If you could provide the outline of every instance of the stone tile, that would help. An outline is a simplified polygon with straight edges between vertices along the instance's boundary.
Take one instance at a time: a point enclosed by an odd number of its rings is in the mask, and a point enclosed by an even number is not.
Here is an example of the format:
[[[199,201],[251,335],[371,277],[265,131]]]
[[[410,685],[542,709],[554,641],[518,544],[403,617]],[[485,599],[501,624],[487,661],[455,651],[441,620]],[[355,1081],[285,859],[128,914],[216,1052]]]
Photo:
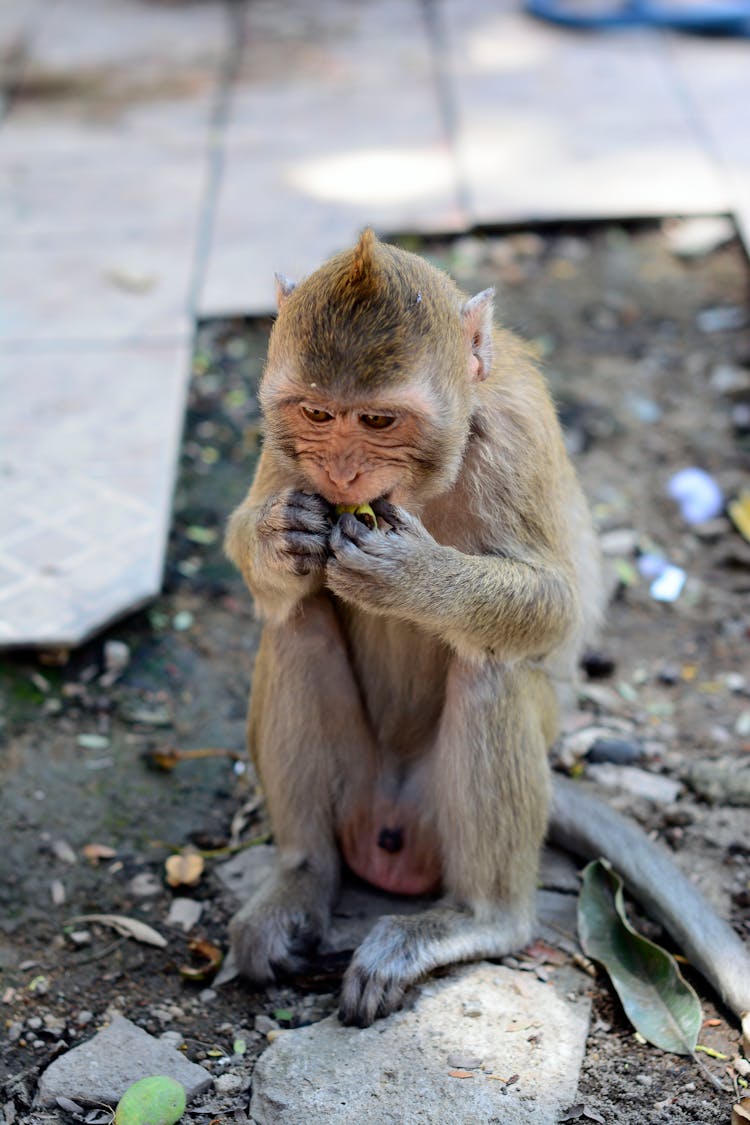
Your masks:
[[[193,327],[189,305],[194,249],[191,239],[162,236],[153,232],[128,238],[99,236],[84,239],[56,238],[30,247],[21,238],[6,239],[3,249],[3,268],[0,274],[0,350],[6,341],[75,341],[123,342],[152,337],[187,337]]]
[[[335,0],[310,6],[298,0],[283,7],[269,3],[252,4],[247,10],[246,46],[239,81],[231,101],[226,138],[225,162],[206,280],[200,302],[201,313],[266,312],[273,306],[273,274],[276,269],[295,277],[310,271],[331,254],[352,242],[363,225],[372,224],[380,231],[460,229],[465,219],[458,202],[452,157],[444,135],[427,36],[419,4],[383,0],[362,6]]]
[[[46,246],[49,236],[64,236],[73,240],[109,237],[114,230],[121,238],[151,232],[167,238],[194,240],[206,189],[209,162],[205,152],[173,154],[146,148],[131,150],[123,157],[115,153],[108,159],[82,161],[79,154],[8,153],[0,166],[0,239]]]
[[[668,55],[676,70],[701,134],[715,155],[720,174],[725,181],[730,198],[729,210],[734,212],[746,246],[750,251],[750,120],[747,109],[750,99],[750,75],[747,40],[693,40],[688,37],[675,35],[668,38]]]
[[[292,1125],[305,1120],[341,1125],[357,1122],[380,1125],[398,1122],[501,1122],[505,1125],[554,1125],[575,1098],[589,1023],[590,1001],[560,986],[549,985],[497,965],[482,963],[453,969],[439,980],[429,979],[417,987],[414,1005],[364,1029],[343,1027],[335,1016],[305,1028],[283,1032],[261,1056],[254,1073],[250,1116],[259,1125]],[[461,1081],[455,1075],[457,1057],[468,1060],[468,1079]]]
[[[87,351],[32,352],[23,357],[23,394],[18,394],[18,375],[6,361],[0,370],[0,441],[3,481],[0,529],[0,645],[74,645],[103,624],[157,594],[160,584],[189,370],[190,347],[188,341],[168,346],[144,345]]]
[[[227,8],[210,0],[197,0],[191,3],[154,3],[147,0],[57,0],[50,6],[51,11],[33,38],[29,59],[35,68],[51,72],[83,72],[94,68],[124,65],[142,68],[150,64],[162,70],[212,62],[224,55],[229,35]]]
[[[726,208],[729,195],[665,60],[662,40],[651,31],[589,36],[574,35],[523,17],[510,0],[474,0],[469,13],[459,0],[445,0],[450,75],[458,117],[457,149],[473,222],[632,216],[720,211]]]

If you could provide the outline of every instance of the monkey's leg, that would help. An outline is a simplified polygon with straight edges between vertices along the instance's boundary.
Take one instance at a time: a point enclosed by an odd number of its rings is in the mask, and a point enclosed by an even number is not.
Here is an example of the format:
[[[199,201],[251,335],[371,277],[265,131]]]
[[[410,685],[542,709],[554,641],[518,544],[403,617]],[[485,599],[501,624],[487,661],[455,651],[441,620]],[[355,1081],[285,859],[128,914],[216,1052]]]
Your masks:
[[[406,989],[431,969],[457,961],[504,955],[526,943],[532,935],[539,852],[546,828],[549,791],[546,751],[555,715],[554,693],[543,673],[497,664],[469,665],[457,659],[449,672],[445,705],[432,760],[430,795],[440,835],[446,896],[441,904],[419,915],[382,917],[354,955],[344,981],[340,1010],[342,1022],[363,1026],[399,1007]]]
[[[280,858],[274,875],[236,914],[230,924],[231,947],[240,974],[260,983],[272,979],[277,971],[292,971],[317,944],[325,932],[338,885],[340,861],[334,831],[334,808],[345,773],[345,760],[351,760],[350,775],[357,772],[357,761],[365,757],[369,735],[339,624],[329,600],[325,596],[306,600],[300,613],[280,626],[265,628],[256,665],[248,728],[250,747],[264,790]]]

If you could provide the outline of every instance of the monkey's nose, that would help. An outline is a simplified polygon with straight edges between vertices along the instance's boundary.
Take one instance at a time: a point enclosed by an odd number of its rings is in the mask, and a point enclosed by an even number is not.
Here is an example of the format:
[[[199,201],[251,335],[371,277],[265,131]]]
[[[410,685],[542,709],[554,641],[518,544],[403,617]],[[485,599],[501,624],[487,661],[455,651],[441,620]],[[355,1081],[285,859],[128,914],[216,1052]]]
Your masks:
[[[343,465],[336,464],[325,467],[327,474],[332,483],[337,487],[342,488],[351,485],[357,478],[360,474],[358,469],[350,465],[343,464]]]

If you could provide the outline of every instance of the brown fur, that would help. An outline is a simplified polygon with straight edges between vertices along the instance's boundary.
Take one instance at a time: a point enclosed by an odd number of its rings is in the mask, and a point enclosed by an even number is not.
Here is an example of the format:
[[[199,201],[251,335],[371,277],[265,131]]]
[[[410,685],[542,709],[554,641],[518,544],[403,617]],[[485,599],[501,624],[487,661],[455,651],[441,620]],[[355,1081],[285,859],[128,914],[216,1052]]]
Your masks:
[[[356,953],[344,984],[341,1018],[362,1025],[398,1006],[404,989],[428,969],[454,960],[507,953],[531,937],[538,856],[547,821],[549,784],[545,753],[557,727],[551,672],[574,664],[581,640],[598,615],[600,599],[593,534],[547,392],[527,349],[511,335],[491,328],[491,293],[467,301],[450,279],[416,256],[382,244],[366,231],[355,250],[337,256],[294,290],[285,284],[261,391],[268,435],[253,487],[230,521],[226,548],[243,573],[266,624],[256,669],[249,724],[250,747],[263,783],[282,860],[276,879],[233,920],[232,941],[241,972],[258,981],[290,967],[323,932],[338,883],[340,852],[366,877],[395,890],[424,890],[440,879],[443,901],[418,918],[383,918]],[[370,532],[350,516],[332,519],[332,503],[373,501],[382,527]],[[390,413],[396,417],[392,428],[367,430],[361,415]],[[376,843],[384,827],[399,844],[389,850]],[[324,422],[308,420],[301,407],[320,412]]]

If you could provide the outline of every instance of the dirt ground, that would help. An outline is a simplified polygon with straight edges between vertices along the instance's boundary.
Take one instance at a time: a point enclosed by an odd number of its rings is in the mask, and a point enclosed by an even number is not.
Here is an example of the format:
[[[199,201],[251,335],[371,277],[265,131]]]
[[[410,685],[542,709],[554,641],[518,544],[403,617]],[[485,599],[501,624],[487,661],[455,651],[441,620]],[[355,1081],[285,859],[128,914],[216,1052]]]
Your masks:
[[[270,324],[220,321],[200,326],[164,593],[154,604],[109,628],[72,654],[6,654],[2,661],[0,778],[4,843],[0,859],[0,1010],[6,1033],[0,1047],[1,1108],[8,1122],[71,1122],[63,1111],[30,1111],[37,1076],[59,1052],[88,1038],[113,1006],[151,1032],[179,1031],[188,1057],[238,1080],[200,1102],[201,1115],[186,1120],[245,1122],[252,1063],[266,1042],[267,1018],[288,1027],[318,1019],[335,1008],[337,980],[320,974],[258,994],[234,982],[220,991],[181,976],[194,936],[223,945],[232,904],[215,869],[229,851],[233,818],[252,795],[252,779],[231,755],[196,758],[161,771],[146,760],[153,751],[211,748],[241,753],[246,697],[258,633],[248,595],[221,553],[222,525],[249,483],[261,436],[255,392]],[[747,319],[748,265],[737,240],[688,261],[677,257],[661,225],[607,226],[468,237],[451,243],[408,243],[443,265],[470,291],[496,285],[500,320],[536,341],[608,553],[614,594],[601,644],[598,677],[586,680],[559,759],[570,766],[580,745],[573,736],[580,726],[602,723],[646,752],[639,765],[682,785],[675,800],[603,787],[602,794],[663,840],[743,937],[750,941],[750,843],[747,812],[732,779],[750,762],[750,547],[724,517],[693,529],[666,493],[667,482],[678,469],[697,465],[713,475],[729,499],[750,484],[750,330]],[[709,1021],[699,1040],[728,1059],[703,1058],[727,1089],[719,1094],[690,1060],[638,1043],[602,974],[590,983],[595,1010],[578,1100],[609,1123],[707,1125],[728,1120],[733,1080],[726,1067],[738,1050],[738,1029],[704,983],[693,976]],[[656,602],[636,568],[636,553],[658,550],[688,573],[685,590],[672,605]],[[137,943],[95,923],[70,921],[91,913],[115,913],[145,920],[168,938],[164,950]],[[206,853],[206,871],[196,887],[174,891],[164,881],[164,860],[189,843]],[[709,802],[687,783],[696,761],[728,766]],[[203,914],[189,935],[165,920],[176,895],[200,901]],[[127,644],[131,660],[117,677],[107,671],[105,647],[111,639]],[[242,840],[261,836],[267,828],[261,808],[245,817]],[[81,850],[93,843],[113,850],[96,861]]]

